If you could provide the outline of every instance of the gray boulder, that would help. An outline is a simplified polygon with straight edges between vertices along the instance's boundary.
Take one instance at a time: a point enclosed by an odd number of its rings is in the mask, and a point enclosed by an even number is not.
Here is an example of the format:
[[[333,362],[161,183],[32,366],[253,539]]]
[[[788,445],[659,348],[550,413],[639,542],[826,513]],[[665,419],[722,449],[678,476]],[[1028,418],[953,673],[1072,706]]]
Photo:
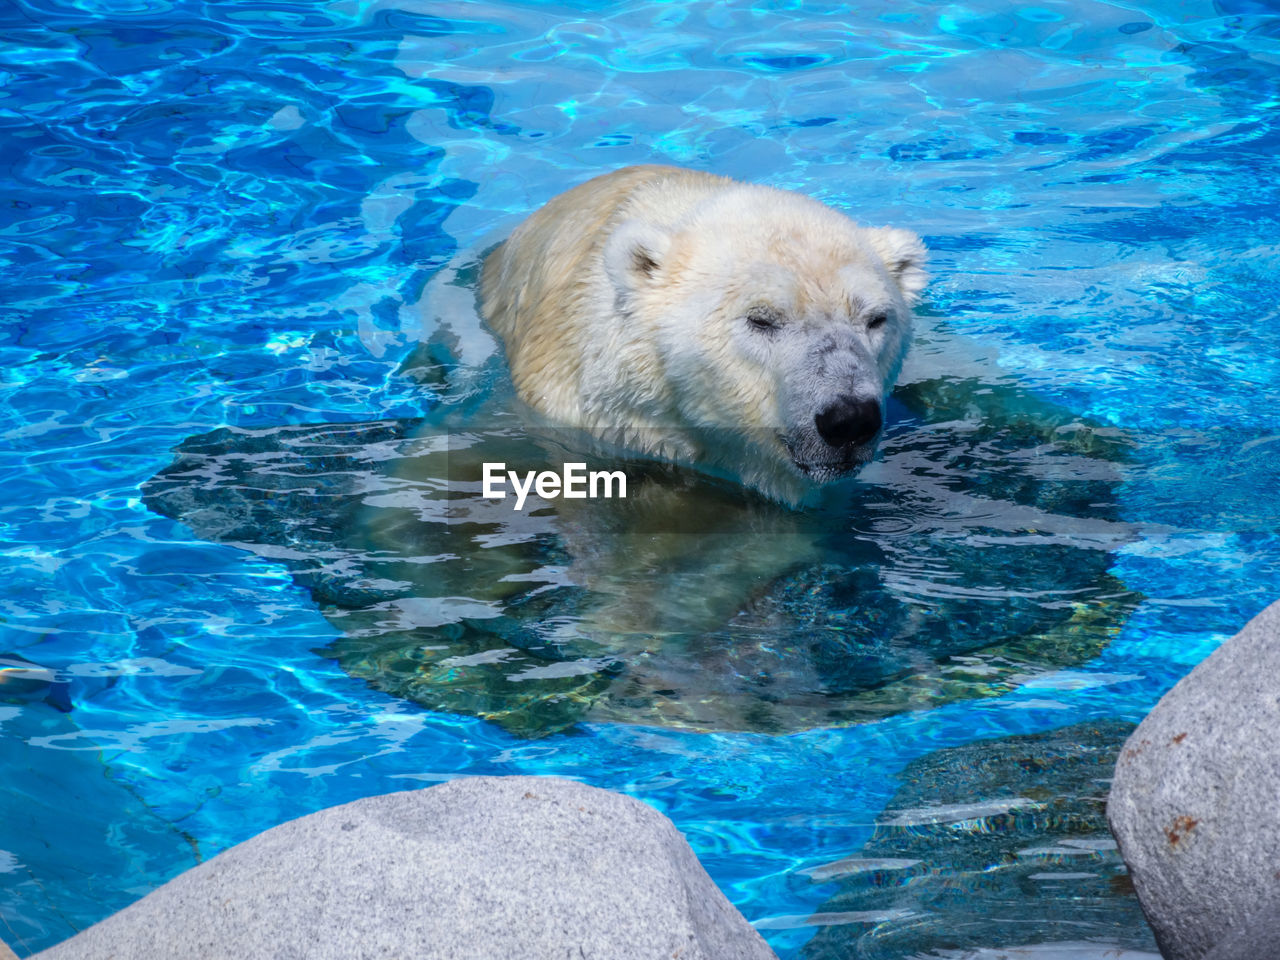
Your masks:
[[[38,956],[40,960],[266,960],[511,960],[555,958],[578,960],[777,960],[764,941],[718,890],[672,823],[650,807],[626,796],[557,778],[521,777],[469,777],[426,789],[371,797],[329,809],[274,827],[182,874],[138,902]]]
[[[1108,804],[1108,819],[1162,953],[1169,960],[1265,960],[1280,957],[1280,927],[1274,914],[1280,902],[1280,687],[1280,606],[1277,602],[1262,612],[1169,691],[1136,729],[1120,753]]]
[[[1271,960],[1280,956],[1280,900],[1272,899],[1261,906],[1243,923],[1233,928],[1204,956],[1202,960]]]

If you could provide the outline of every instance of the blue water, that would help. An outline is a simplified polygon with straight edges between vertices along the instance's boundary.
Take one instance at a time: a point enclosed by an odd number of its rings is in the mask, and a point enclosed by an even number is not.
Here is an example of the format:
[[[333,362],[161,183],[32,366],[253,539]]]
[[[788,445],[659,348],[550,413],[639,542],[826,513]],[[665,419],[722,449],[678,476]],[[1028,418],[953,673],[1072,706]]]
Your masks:
[[[473,773],[552,773],[632,793],[674,818],[721,887],[784,957],[814,956],[819,937],[842,935],[849,956],[909,956],[876,938],[902,920],[813,917],[841,888],[800,872],[858,854],[909,795],[915,762],[980,741],[1138,718],[1181,676],[1280,592],[1280,331],[1277,280],[1280,29],[1265,2],[880,4],[264,2],[18,0],[0,10],[0,490],[0,649],[57,671],[70,713],[37,684],[0,700],[0,933],[22,956],[61,940],[215,852],[278,822],[342,801]],[[1142,599],[1100,655],[1007,692],[863,723],[773,736],[596,721],[532,741],[481,719],[432,711],[372,689],[319,654],[339,633],[280,561],[205,539],[142,504],[142,489],[187,438],[227,425],[255,429],[421,416],[428,403],[399,366],[426,329],[418,302],[433,271],[504,231],[567,184],[636,161],[687,165],[809,193],[870,223],[910,226],[928,241],[934,278],[921,318],[970,344],[1014,383],[1130,438],[1116,508],[1136,534],[1113,551],[1110,573]],[[1098,921],[1073,938],[1150,949],[1145,928]],[[1073,902],[1068,878],[1021,907],[1031,916]],[[1018,826],[977,814],[957,830],[974,835]],[[947,876],[946,835],[930,848],[936,876]],[[909,911],[918,883],[889,880]],[[927,937],[910,951],[953,946]]]

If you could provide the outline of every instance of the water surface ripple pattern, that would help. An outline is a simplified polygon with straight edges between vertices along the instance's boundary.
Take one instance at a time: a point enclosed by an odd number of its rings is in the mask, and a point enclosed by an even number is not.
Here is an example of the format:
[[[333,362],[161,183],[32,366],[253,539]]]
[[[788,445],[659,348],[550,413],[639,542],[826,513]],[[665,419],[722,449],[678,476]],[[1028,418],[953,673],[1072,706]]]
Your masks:
[[[1280,332],[1277,279],[1280,28],[1259,0],[797,3],[516,3],[355,0],[14,0],[0,9],[0,577],[0,668],[0,868],[0,936],[24,955],[64,939],[198,861],[271,825],[334,803],[468,774],[551,773],[634,794],[675,819],[720,885],[783,957],[970,957],[972,949],[1056,942],[1152,950],[1098,818],[1099,783],[1117,741],[1168,687],[1280,592]],[[251,430],[422,417],[434,401],[398,367],[434,321],[419,301],[432,272],[508,229],[533,207],[593,173],[640,161],[688,165],[812,194],[868,223],[912,226],[929,242],[934,278],[920,324],[972,350],[963,358],[923,345],[918,360],[972,365],[1121,435],[1128,450],[1111,508],[1133,534],[1114,546],[1109,573],[1137,602],[1116,635],[1088,661],[1036,676],[1006,692],[840,727],[703,733],[602,719],[532,741],[476,717],[433,711],[370,687],[322,655],[339,634],[281,560],[197,538],[190,527],[147,509],[141,490],[186,439],[224,427]],[[878,531],[910,538],[912,516],[884,516]]]

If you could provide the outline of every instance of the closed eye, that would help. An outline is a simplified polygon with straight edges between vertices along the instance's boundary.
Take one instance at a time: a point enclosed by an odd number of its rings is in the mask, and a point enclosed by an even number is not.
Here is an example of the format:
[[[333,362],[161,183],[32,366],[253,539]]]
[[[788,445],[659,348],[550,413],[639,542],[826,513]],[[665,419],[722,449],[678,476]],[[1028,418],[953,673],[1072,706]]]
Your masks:
[[[746,318],[749,326],[754,330],[761,332],[771,332],[777,330],[781,323],[781,316],[774,310],[762,307],[756,307],[748,311]]]
[[[878,329],[886,324],[889,318],[886,312],[881,311],[873,314],[867,319],[866,323],[867,329],[872,330]]]

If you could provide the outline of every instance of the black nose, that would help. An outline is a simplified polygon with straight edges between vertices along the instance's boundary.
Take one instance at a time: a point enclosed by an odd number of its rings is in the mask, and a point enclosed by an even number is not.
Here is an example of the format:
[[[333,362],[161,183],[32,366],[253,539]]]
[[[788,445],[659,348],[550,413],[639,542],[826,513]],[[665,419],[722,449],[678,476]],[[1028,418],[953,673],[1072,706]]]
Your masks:
[[[826,443],[834,447],[866,443],[875,437],[883,424],[879,401],[872,399],[858,399],[842,396],[815,416],[815,423],[818,433]]]

